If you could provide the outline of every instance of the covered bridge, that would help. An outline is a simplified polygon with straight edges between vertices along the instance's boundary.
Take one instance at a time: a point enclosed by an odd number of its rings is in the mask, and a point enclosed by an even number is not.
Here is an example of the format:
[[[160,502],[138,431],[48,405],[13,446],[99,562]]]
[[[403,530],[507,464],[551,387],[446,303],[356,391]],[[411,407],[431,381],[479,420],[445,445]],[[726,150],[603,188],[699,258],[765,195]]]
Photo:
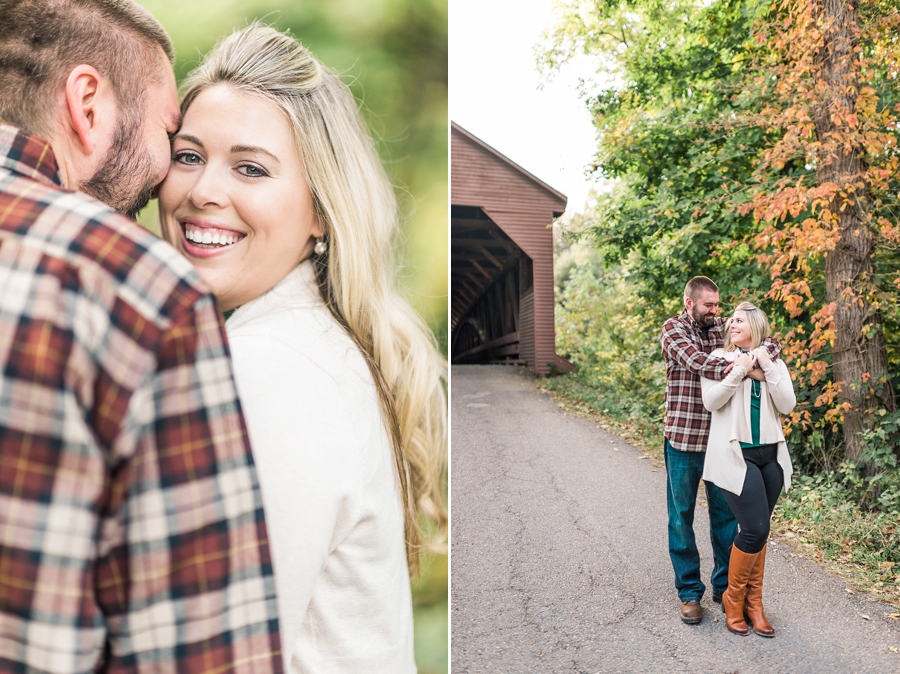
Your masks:
[[[555,341],[552,221],[565,210],[567,198],[455,123],[451,123],[451,363],[504,363],[525,365],[539,374],[573,370],[575,366],[556,354]]]

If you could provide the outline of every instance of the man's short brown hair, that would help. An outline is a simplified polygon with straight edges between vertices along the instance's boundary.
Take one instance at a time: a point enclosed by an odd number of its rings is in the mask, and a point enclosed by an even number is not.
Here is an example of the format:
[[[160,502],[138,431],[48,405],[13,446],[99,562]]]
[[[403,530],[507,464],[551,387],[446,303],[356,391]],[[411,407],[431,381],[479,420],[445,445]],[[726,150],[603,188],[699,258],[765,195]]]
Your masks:
[[[719,290],[717,285],[710,279],[704,276],[694,276],[687,284],[684,291],[684,299],[690,298],[694,302],[701,290],[706,290],[714,292],[718,292]]]
[[[174,50],[170,39],[161,24],[145,9],[132,0],[0,0],[0,121],[46,137],[51,132],[58,98],[65,80],[72,69],[81,64],[89,64],[110,80],[119,104],[124,111],[133,113],[143,109],[143,95],[157,71],[157,48],[162,48],[171,63],[174,59]]]

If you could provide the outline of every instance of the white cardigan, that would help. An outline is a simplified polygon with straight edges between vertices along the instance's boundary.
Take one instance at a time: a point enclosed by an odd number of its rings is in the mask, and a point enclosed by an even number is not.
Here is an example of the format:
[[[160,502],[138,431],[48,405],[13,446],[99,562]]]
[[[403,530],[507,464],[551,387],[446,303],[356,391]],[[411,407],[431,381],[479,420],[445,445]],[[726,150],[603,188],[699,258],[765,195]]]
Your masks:
[[[711,412],[711,423],[702,478],[734,494],[741,495],[747,468],[739,442],[752,443],[750,423],[750,407],[752,379],[746,376],[747,370],[736,364],[723,380],[717,381],[702,377],[700,381],[704,406]],[[783,433],[779,413],[786,414],[793,410],[796,400],[790,375],[784,362],[780,359],[762,366],[766,381],[761,383],[759,442],[763,444],[778,444],[777,460],[783,471],[785,490],[790,490],[793,469]],[[710,354],[733,361],[740,352],[717,349]]]
[[[236,380],[259,476],[273,560],[283,650],[287,671],[297,674],[415,673],[411,595],[405,547],[404,518],[392,452],[373,379],[359,350],[322,303],[311,262],[303,262],[269,292],[238,309],[226,323]]]

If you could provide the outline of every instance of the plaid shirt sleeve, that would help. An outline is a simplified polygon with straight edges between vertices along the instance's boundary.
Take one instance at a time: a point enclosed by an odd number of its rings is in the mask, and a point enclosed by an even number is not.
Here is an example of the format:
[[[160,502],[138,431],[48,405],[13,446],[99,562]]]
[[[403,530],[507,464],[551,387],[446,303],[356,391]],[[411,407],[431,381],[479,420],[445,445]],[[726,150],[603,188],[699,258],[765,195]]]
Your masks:
[[[762,343],[761,346],[765,348],[773,362],[779,358],[782,350],[781,346],[779,342],[768,336]]]
[[[273,574],[259,488],[230,365],[224,332],[213,300],[188,263],[169,246],[92,199],[60,189],[51,151],[45,142],[0,125],[0,553],[0,671],[57,674],[108,672],[193,674],[201,672],[263,674],[283,672]]]
[[[200,294],[167,325],[148,321],[117,297],[109,297],[116,309],[109,315],[90,298],[104,289],[84,293],[70,267],[41,256],[15,251],[17,259],[58,266],[53,274],[38,274],[8,348],[2,387],[7,401],[0,403],[0,622],[0,670],[57,673],[88,672],[265,673],[282,671],[273,575],[259,489],[222,332],[212,297]],[[80,304],[75,326],[67,326],[55,307]],[[0,268],[0,285],[9,290],[11,278]],[[13,253],[14,246],[4,245],[0,251]]]
[[[724,371],[728,364],[726,360],[711,355],[698,348],[694,339],[689,335],[683,321],[677,320],[670,320],[665,323],[661,335],[661,345],[665,359],[674,363],[693,374],[714,380],[722,380],[725,376]]]
[[[109,488],[102,524],[101,555],[93,572],[96,597],[107,624],[109,647],[106,666],[109,672],[265,672],[282,671],[272,570],[259,491],[234,386],[223,335],[212,298],[206,295],[158,337],[158,367],[132,394],[127,408],[100,407],[96,426],[120,429],[118,437],[110,438],[112,446],[135,449],[127,463],[121,466]],[[101,396],[115,401],[120,391],[112,382],[99,390]]]

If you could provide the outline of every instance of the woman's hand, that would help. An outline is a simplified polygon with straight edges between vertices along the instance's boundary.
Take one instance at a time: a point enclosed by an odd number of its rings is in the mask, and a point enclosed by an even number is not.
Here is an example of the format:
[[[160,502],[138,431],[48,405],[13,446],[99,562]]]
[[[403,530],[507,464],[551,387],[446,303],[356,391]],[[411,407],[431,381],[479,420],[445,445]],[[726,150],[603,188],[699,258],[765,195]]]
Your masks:
[[[734,362],[736,366],[737,365],[743,366],[748,373],[754,366],[756,362],[756,356],[754,352],[749,352],[747,353],[742,353],[738,355]]]
[[[758,363],[762,366],[767,365],[771,363],[771,358],[768,352],[764,347],[758,347],[750,352],[755,356]]]

